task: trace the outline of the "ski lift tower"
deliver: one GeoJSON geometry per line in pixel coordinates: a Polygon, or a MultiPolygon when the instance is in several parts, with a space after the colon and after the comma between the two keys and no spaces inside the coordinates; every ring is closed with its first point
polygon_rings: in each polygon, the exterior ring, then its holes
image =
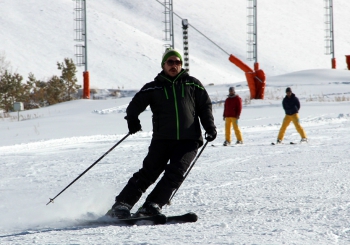
{"type": "Polygon", "coordinates": [[[254,69],[255,71],[259,69],[258,57],[257,52],[257,0],[248,0],[247,5],[247,60],[254,61],[254,69]]]}
{"type": "Polygon", "coordinates": [[[336,62],[334,50],[334,31],[333,12],[333,0],[324,0],[325,4],[325,50],[325,54],[328,55],[332,54],[332,62],[331,60],[332,65],[332,69],[336,69],[336,62]]]}
{"type": "Polygon", "coordinates": [[[175,48],[174,45],[174,33],[173,14],[173,1],[171,0],[164,0],[164,4],[163,4],[165,8],[164,13],[164,21],[165,27],[164,31],[165,35],[164,41],[170,41],[171,43],[172,44],[167,43],[163,46],[165,46],[165,49],[170,48],[175,48]]]}
{"type": "Polygon", "coordinates": [[[85,66],[85,70],[83,73],[83,80],[84,78],[83,87],[83,99],[90,99],[90,79],[88,70],[87,53],[87,26],[86,15],[87,17],[86,10],[86,0],[76,0],[75,14],[76,12],[75,21],[75,41],[79,42],[83,42],[83,44],[76,44],[75,47],[76,66],[85,66]]]}

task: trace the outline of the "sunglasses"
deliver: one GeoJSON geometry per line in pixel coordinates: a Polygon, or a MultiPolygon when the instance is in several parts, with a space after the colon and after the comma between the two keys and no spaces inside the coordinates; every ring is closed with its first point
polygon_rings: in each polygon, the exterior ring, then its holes
{"type": "Polygon", "coordinates": [[[169,67],[170,66],[176,65],[177,66],[182,65],[182,61],[178,60],[167,60],[166,63],[169,67]]]}

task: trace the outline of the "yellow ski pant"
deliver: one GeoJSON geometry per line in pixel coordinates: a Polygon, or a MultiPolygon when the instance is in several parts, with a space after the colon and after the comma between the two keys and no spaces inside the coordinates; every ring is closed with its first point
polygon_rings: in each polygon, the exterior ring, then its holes
{"type": "Polygon", "coordinates": [[[226,117],[225,120],[225,135],[226,141],[231,142],[231,130],[232,124],[237,140],[238,141],[243,141],[242,134],[238,126],[238,119],[234,117],[226,117]]]}
{"type": "Polygon", "coordinates": [[[298,113],[291,115],[285,115],[282,125],[279,132],[278,137],[279,140],[283,140],[286,130],[290,123],[292,121],[298,133],[300,134],[301,138],[307,138],[306,134],[304,130],[300,124],[298,113]]]}

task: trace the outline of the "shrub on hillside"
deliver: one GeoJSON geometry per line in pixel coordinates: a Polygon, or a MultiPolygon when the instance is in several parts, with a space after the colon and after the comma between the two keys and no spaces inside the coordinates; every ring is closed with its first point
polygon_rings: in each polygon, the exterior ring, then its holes
{"type": "Polygon", "coordinates": [[[46,82],[38,80],[35,78],[34,74],[30,73],[26,82],[22,84],[23,77],[16,73],[12,74],[9,70],[8,64],[0,57],[0,108],[6,112],[12,111],[14,102],[23,102],[24,106],[24,109],[32,109],[46,106],[74,99],[74,95],[81,86],[77,84],[76,71],[77,73],[76,67],[72,60],[72,59],[65,58],[63,63],[57,62],[58,69],[62,71],[61,76],[53,76],[46,82]]]}

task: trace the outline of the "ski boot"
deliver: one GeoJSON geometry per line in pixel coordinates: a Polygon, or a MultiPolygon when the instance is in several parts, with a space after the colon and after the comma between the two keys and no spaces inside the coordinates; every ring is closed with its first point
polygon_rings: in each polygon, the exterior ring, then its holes
{"type": "Polygon", "coordinates": [[[112,207],[107,213],[106,215],[120,219],[125,219],[131,217],[131,215],[130,211],[132,207],[129,205],[125,203],[120,202],[116,202],[112,207]]]}
{"type": "Polygon", "coordinates": [[[161,213],[161,208],[158,204],[148,201],[146,201],[139,209],[135,214],[136,217],[150,216],[154,216],[162,214],[161,213]]]}

